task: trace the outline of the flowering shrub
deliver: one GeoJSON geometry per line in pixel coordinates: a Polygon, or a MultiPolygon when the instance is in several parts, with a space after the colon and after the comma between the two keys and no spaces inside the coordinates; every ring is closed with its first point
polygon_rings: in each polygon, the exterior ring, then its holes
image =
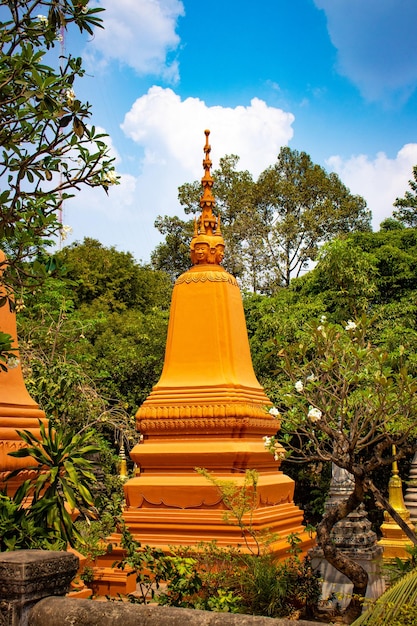
{"type": "Polygon", "coordinates": [[[318,324],[309,325],[301,342],[278,354],[288,382],[279,389],[275,398],[277,409],[282,415],[282,426],[278,435],[264,442],[273,455],[280,442],[286,450],[289,458],[299,463],[332,463],[350,473],[352,477],[352,492],[332,508],[327,510],[317,528],[317,539],[326,559],[353,582],[352,600],[346,610],[350,617],[356,617],[361,611],[360,597],[365,595],[368,573],[339,551],[332,540],[332,527],[363,503],[366,492],[371,492],[379,504],[391,515],[414,543],[416,538],[374,483],[373,478],[383,466],[391,467],[392,462],[416,451],[417,423],[417,379],[409,374],[405,362],[400,358],[405,349],[399,348],[400,357],[397,368],[392,366],[387,353],[369,340],[369,321],[366,316],[340,325],[331,323],[323,316],[318,324]]]}

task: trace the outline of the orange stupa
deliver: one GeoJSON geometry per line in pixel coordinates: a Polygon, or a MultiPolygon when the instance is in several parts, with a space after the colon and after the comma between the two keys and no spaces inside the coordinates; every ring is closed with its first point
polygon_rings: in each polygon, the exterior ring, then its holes
{"type": "Polygon", "coordinates": [[[138,467],[135,477],[125,483],[126,507],[122,516],[134,536],[144,544],[167,548],[172,545],[194,545],[202,541],[214,541],[223,546],[241,546],[245,549],[257,549],[252,537],[246,536],[246,543],[238,526],[225,521],[225,507],[219,489],[195,470],[203,467],[218,479],[231,481],[238,487],[244,484],[246,469],[254,469],[258,471],[257,499],[250,523],[254,531],[269,531],[277,536],[272,548],[277,555],[285,555],[288,549],[286,538],[290,533],[299,533],[305,549],[312,543],[302,525],[302,512],[293,502],[294,482],[279,470],[279,464],[265,448],[263,437],[277,433],[277,421],[268,413],[271,403],[255,376],[252,364],[241,296],[236,280],[221,265],[225,247],[220,228],[220,219],[212,213],[215,203],[212,190],[209,131],[205,131],[203,191],[200,203],[202,215],[196,221],[191,246],[192,268],[177,279],[173,292],[164,365],[160,379],[136,414],[137,428],[141,434],[141,442],[132,449],[131,457],[138,467]]]}
{"type": "MultiPolygon", "coordinates": [[[[0,308],[0,331],[11,335],[13,339],[12,346],[15,350],[13,354],[14,358],[10,363],[6,372],[0,371],[0,488],[4,488],[6,475],[11,471],[17,469],[23,469],[33,462],[25,458],[20,459],[9,456],[9,452],[14,451],[25,445],[16,430],[28,430],[39,435],[39,420],[46,422],[45,414],[31,397],[26,389],[19,358],[15,311],[7,303],[0,308]]],[[[4,253],[0,250],[0,297],[8,296],[13,300],[13,296],[1,282],[7,263],[4,253]]],[[[7,482],[7,489],[9,494],[13,493],[18,485],[28,476],[20,476],[7,482]]]]}

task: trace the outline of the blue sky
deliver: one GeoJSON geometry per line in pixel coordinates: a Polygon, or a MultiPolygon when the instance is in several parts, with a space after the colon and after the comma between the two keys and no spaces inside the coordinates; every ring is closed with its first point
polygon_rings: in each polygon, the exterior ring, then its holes
{"type": "Polygon", "coordinates": [[[415,38],[417,0],[257,0],[213,0],[209,3],[189,0],[90,0],[90,4],[104,7],[104,30],[97,30],[94,38],[82,39],[69,32],[64,40],[66,53],[82,55],[88,75],[75,85],[76,94],[93,105],[93,122],[110,134],[110,146],[116,156],[121,185],[111,188],[108,198],[99,190],[85,190],[64,205],[64,223],[74,228],[68,243],[89,236],[133,254],[137,260],[149,261],[150,253],[161,239],[153,224],[157,215],[183,215],[177,199],[178,185],[201,178],[205,127],[211,130],[212,159],[215,167],[220,157],[232,153],[240,156],[240,166],[256,176],[275,161],[281,145],[304,151],[329,171],[336,171],[353,193],[364,196],[373,214],[374,231],[382,220],[392,214],[394,198],[404,195],[417,158],[417,44],[415,38]]]}

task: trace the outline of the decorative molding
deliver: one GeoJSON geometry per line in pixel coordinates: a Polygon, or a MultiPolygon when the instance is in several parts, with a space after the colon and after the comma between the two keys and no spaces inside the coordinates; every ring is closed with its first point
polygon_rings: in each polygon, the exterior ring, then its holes
{"type": "Polygon", "coordinates": [[[190,271],[186,272],[179,277],[176,281],[175,285],[187,283],[188,284],[201,282],[204,283],[208,281],[213,282],[225,282],[230,284],[238,288],[238,284],[234,276],[225,271],[205,270],[207,271],[190,271]]]}
{"type": "Polygon", "coordinates": [[[272,421],[264,419],[247,418],[236,418],[226,419],[212,418],[214,419],[200,418],[178,419],[174,418],[168,419],[159,418],[155,419],[141,419],[138,423],[138,428],[142,434],[153,432],[160,432],[165,434],[172,432],[185,434],[206,432],[215,433],[245,432],[250,433],[275,434],[279,429],[279,424],[276,420],[272,421]]]}

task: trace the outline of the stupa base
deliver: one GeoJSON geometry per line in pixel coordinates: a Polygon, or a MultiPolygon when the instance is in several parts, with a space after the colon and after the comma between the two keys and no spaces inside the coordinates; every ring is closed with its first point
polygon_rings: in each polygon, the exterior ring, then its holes
{"type": "Polygon", "coordinates": [[[245,516],[244,520],[247,530],[242,530],[229,511],[229,523],[225,519],[225,511],[218,509],[211,510],[191,509],[126,509],[123,514],[123,518],[130,532],[143,545],[157,546],[168,553],[172,547],[187,546],[197,547],[201,543],[215,542],[219,547],[240,549],[244,552],[258,553],[266,548],[279,559],[286,558],[289,554],[288,534],[297,534],[301,541],[299,545],[305,554],[315,543],[302,524],[302,512],[292,502],[273,506],[260,508],[245,516]]]}

